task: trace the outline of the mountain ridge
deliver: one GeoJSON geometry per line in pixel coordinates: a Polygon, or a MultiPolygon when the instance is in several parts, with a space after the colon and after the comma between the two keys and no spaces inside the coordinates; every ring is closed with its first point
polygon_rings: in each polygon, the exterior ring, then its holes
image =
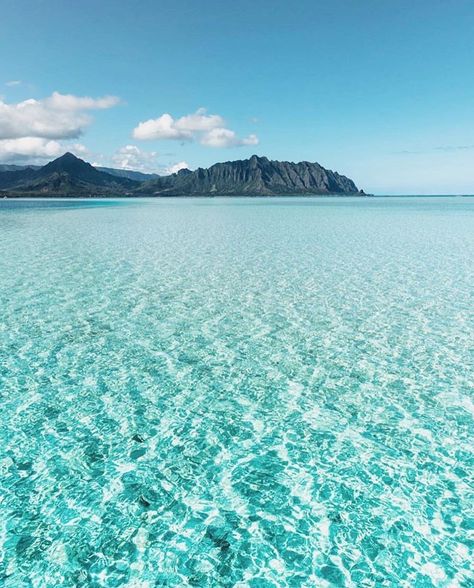
{"type": "Polygon", "coordinates": [[[0,173],[0,189],[9,196],[90,196],[101,196],[122,195],[133,190],[139,183],[129,179],[115,176],[98,170],[93,166],[69,152],[68,152],[38,169],[28,168],[21,170],[0,173]]]}
{"type": "MultiPolygon", "coordinates": [[[[97,170],[116,176],[130,179],[141,182],[157,178],[160,174],[151,172],[144,172],[130,169],[114,168],[99,166],[94,166],[97,170]]],[[[8,171],[23,171],[29,168],[35,170],[37,170],[44,166],[33,164],[27,164],[23,165],[19,164],[0,164],[0,173],[8,171]]]]}
{"type": "Polygon", "coordinates": [[[157,196],[206,195],[262,195],[266,196],[300,194],[363,194],[351,179],[330,170],[325,169],[317,163],[305,162],[294,163],[290,162],[273,161],[253,154],[249,159],[217,163],[207,168],[199,168],[194,171],[185,170],[144,183],[136,191],[157,196]]]}
{"type": "Polygon", "coordinates": [[[237,196],[318,195],[365,195],[351,179],[334,171],[326,169],[319,164],[306,161],[299,162],[275,161],[263,156],[254,155],[247,159],[217,163],[207,168],[199,168],[193,171],[185,169],[167,176],[159,176],[141,181],[105,172],[68,152],[40,168],[30,167],[0,172],[0,193],[10,197],[33,196],[63,196],[74,197],[117,196],[237,196]]]}
{"type": "Polygon", "coordinates": [[[153,179],[160,177],[158,173],[154,173],[142,172],[137,170],[127,169],[112,168],[99,166],[94,166],[98,170],[118,177],[122,177],[130,179],[136,181],[141,182],[153,179]]]}

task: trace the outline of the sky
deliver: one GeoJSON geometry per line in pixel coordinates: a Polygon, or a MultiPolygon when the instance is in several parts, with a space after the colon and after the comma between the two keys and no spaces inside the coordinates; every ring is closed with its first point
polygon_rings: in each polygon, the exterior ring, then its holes
{"type": "Polygon", "coordinates": [[[255,154],[286,161],[313,161],[351,177],[364,191],[379,194],[474,194],[474,0],[236,0],[232,2],[208,0],[0,0],[0,163],[44,163],[68,150],[95,164],[168,173],[183,167],[206,167],[216,162],[247,158],[255,154]]]}

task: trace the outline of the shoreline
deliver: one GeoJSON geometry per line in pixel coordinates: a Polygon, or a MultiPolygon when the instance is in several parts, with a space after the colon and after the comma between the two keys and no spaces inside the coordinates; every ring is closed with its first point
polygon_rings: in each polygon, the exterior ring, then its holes
{"type": "Polygon", "coordinates": [[[179,199],[195,199],[204,198],[209,199],[224,198],[228,199],[237,198],[255,199],[259,198],[264,199],[295,198],[320,199],[333,198],[343,199],[354,198],[360,199],[371,198],[467,198],[474,197],[474,194],[392,194],[388,195],[384,194],[319,194],[289,194],[267,195],[258,194],[254,195],[242,194],[223,194],[181,195],[166,196],[160,195],[142,195],[138,196],[134,195],[95,195],[91,196],[79,195],[23,195],[19,196],[15,195],[2,195],[0,192],[0,201],[5,200],[90,200],[98,199],[103,200],[129,200],[152,199],[162,200],[179,199]]]}

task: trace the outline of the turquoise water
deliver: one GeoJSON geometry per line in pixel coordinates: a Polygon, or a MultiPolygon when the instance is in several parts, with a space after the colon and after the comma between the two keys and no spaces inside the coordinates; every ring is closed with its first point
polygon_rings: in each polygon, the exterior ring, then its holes
{"type": "Polygon", "coordinates": [[[7,587],[263,587],[472,587],[474,354],[474,198],[274,199],[236,199],[128,201],[0,202],[0,439],[0,585],[7,587]]]}

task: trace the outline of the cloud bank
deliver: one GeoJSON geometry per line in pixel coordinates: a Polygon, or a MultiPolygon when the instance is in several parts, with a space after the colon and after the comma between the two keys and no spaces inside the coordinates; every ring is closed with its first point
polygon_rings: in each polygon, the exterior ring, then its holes
{"type": "Polygon", "coordinates": [[[190,167],[186,161],[181,161],[167,164],[159,161],[160,154],[155,151],[146,151],[133,144],[129,144],[117,149],[110,159],[105,158],[105,162],[103,156],[99,156],[100,162],[95,163],[98,165],[109,165],[120,169],[124,169],[140,171],[144,173],[157,173],[161,175],[166,175],[178,172],[179,170],[190,167]]]}
{"type": "Polygon", "coordinates": [[[259,141],[256,135],[252,134],[244,138],[239,138],[235,132],[225,127],[225,120],[218,114],[208,114],[204,108],[200,108],[194,113],[176,119],[166,112],[157,118],[141,122],[134,128],[132,133],[134,138],[140,140],[161,140],[198,141],[203,145],[210,147],[231,147],[247,145],[256,145],[259,141]]]}
{"type": "Polygon", "coordinates": [[[117,104],[119,99],[113,96],[108,96],[100,98],[80,97],[72,95],[66,95],[55,92],[50,96],[41,100],[30,99],[17,103],[10,104],[0,101],[0,140],[28,137],[36,137],[55,140],[77,138],[91,122],[91,118],[87,111],[109,108],[117,104]]]}
{"type": "Polygon", "coordinates": [[[24,138],[0,140],[0,161],[9,161],[15,159],[22,159],[53,158],[58,156],[63,153],[61,144],[57,141],[45,139],[37,137],[24,137],[24,138]]]}
{"type": "Polygon", "coordinates": [[[89,111],[108,109],[117,104],[120,100],[114,96],[108,96],[97,98],[83,97],[55,92],[50,96],[40,100],[32,99],[10,104],[0,100],[0,160],[5,161],[13,160],[17,158],[50,158],[59,155],[71,146],[64,146],[58,141],[78,138],[92,121],[89,111]]]}
{"type": "Polygon", "coordinates": [[[22,137],[24,138],[0,140],[0,162],[6,163],[24,160],[26,162],[41,164],[64,154],[65,151],[70,151],[74,153],[78,156],[85,156],[88,152],[84,145],[78,143],[62,142],[36,137],[22,137]]]}
{"type": "Polygon", "coordinates": [[[112,157],[112,162],[113,166],[124,169],[134,170],[144,172],[155,172],[158,166],[157,160],[158,153],[154,151],[150,152],[144,151],[133,145],[125,145],[116,151],[112,157]]]}
{"type": "Polygon", "coordinates": [[[214,128],[204,135],[201,140],[201,144],[211,147],[228,147],[248,145],[257,145],[259,141],[256,135],[252,134],[245,138],[239,139],[234,131],[224,128],[214,128]]]}
{"type": "MultiPolygon", "coordinates": [[[[91,123],[93,111],[108,109],[120,103],[117,96],[90,97],[54,92],[49,96],[42,99],[29,99],[14,103],[7,103],[0,96],[0,162],[13,162],[21,160],[39,163],[57,157],[66,151],[72,151],[79,155],[87,154],[85,146],[72,142],[80,137],[91,123]]],[[[197,142],[203,146],[215,148],[225,148],[259,144],[259,139],[254,133],[242,138],[234,131],[228,128],[223,117],[218,114],[209,114],[203,107],[194,112],[178,118],[164,112],[160,117],[140,122],[133,130],[133,137],[139,141],[156,140],[174,140],[184,142],[197,142]]],[[[113,165],[122,169],[134,169],[146,172],[158,170],[162,173],[174,173],[189,165],[184,160],[162,165],[157,160],[159,154],[155,151],[145,151],[134,145],[130,144],[117,149],[108,161],[113,165]]],[[[12,80],[8,85],[16,85],[18,81],[12,80]]],[[[100,159],[105,159],[104,155],[95,154],[100,159]]]]}

